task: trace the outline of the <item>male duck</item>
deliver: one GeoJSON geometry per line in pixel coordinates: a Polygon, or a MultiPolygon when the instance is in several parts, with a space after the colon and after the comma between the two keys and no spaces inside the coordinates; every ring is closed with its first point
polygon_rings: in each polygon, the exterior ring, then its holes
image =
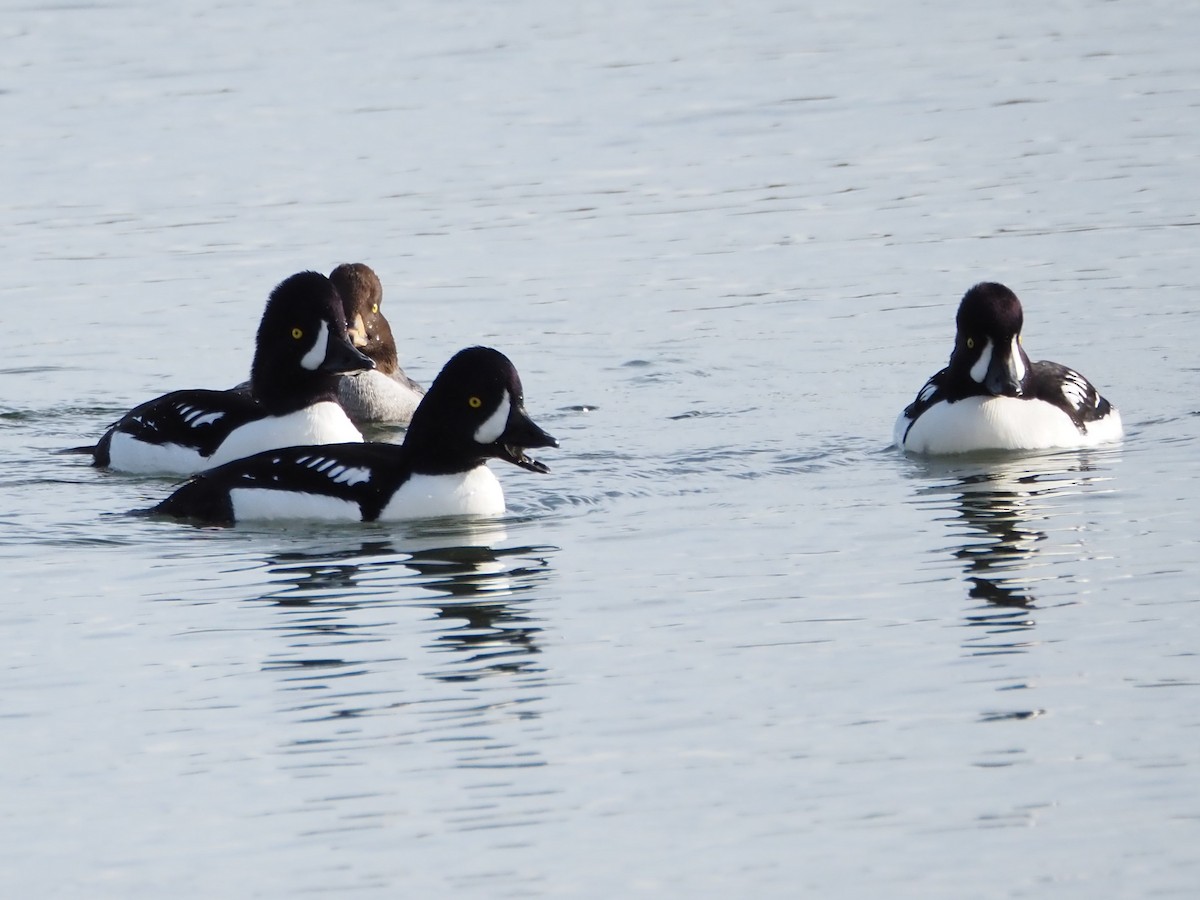
{"type": "Polygon", "coordinates": [[[379,521],[457,515],[499,515],[505,510],[502,488],[485,461],[495,457],[540,474],[549,471],[545,465],[524,455],[527,448],[558,447],[557,441],[535,424],[525,411],[520,377],[507,357],[492,348],[474,347],[457,352],[437,377],[413,417],[402,445],[377,442],[288,448],[261,453],[194,476],[151,512],[208,524],[226,525],[245,520],[315,519],[337,521],[379,521]]]}
{"type": "Polygon", "coordinates": [[[1020,343],[1024,312],[1014,292],[998,283],[979,283],[966,292],[958,309],[956,342],[947,366],[929,379],[895,424],[894,443],[906,451],[925,454],[951,454],[984,450],[1024,451],[1041,449],[1086,447],[1121,439],[1123,432],[1120,414],[1081,373],[1049,361],[1031,362],[1020,343]]]}
{"type": "Polygon", "coordinates": [[[363,438],[337,402],[337,379],[341,373],[371,368],[375,364],[351,345],[340,299],[331,281],[317,272],[302,272],[285,279],[271,292],[258,330],[249,393],[233,390],[178,390],[137,406],[108,429],[93,450],[94,465],[134,473],[188,474],[271,448],[301,444],[359,441],[363,438]]]}

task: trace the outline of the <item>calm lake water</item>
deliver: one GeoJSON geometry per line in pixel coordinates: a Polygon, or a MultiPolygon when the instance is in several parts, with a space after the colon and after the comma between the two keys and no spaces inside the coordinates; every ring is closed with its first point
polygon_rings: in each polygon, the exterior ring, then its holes
{"type": "Polygon", "coordinates": [[[4,276],[0,281],[0,629],[0,883],[9,897],[1194,897],[1200,880],[1200,306],[1200,55],[1200,6],[1168,2],[848,3],[521,2],[135,3],[3,4],[0,86],[4,276]],[[124,515],[164,498],[173,482],[100,473],[60,449],[93,441],[122,410],[171,388],[231,385],[245,376],[265,295],[285,275],[350,260],[376,268],[407,372],[426,383],[459,347],[485,342],[507,352],[523,375],[530,414],[561,441],[545,477],[498,465],[511,513],[500,521],[207,530],[124,515]],[[909,460],[887,446],[894,417],[949,354],[958,297],[983,279],[1004,281],[1025,300],[1027,350],[1080,368],[1123,410],[1128,441],[1095,451],[940,461],[909,460]]]}

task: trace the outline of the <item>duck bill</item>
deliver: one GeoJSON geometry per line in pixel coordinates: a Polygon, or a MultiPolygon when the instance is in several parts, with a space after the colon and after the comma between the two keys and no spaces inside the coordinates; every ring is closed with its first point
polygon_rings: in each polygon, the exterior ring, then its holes
{"type": "Polygon", "coordinates": [[[374,361],[354,347],[348,339],[331,336],[329,341],[325,358],[319,367],[320,371],[331,373],[344,373],[370,370],[376,367],[374,361]]]}
{"type": "Polygon", "coordinates": [[[527,456],[524,451],[531,448],[546,447],[559,447],[558,441],[533,422],[522,407],[515,407],[511,413],[505,430],[496,441],[497,457],[532,472],[545,473],[550,471],[546,465],[527,456]]]}
{"type": "Polygon", "coordinates": [[[368,338],[366,325],[361,314],[357,312],[353,324],[347,330],[347,336],[350,340],[355,348],[361,349],[366,347],[368,343],[368,338]]]}
{"type": "Polygon", "coordinates": [[[1026,368],[1020,347],[1015,337],[1010,344],[995,347],[985,376],[984,387],[994,396],[1020,397],[1023,391],[1023,383],[1026,372],[1026,368]]]}

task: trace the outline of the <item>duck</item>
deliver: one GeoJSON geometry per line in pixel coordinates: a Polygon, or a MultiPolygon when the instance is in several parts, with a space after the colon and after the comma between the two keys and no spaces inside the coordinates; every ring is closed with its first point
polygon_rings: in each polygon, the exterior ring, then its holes
{"type": "Polygon", "coordinates": [[[343,373],[371,369],[375,362],[354,347],[349,338],[340,297],[332,282],[319,272],[304,271],[284,279],[270,293],[257,331],[249,391],[205,389],[176,390],[138,405],[110,426],[92,450],[94,466],[130,473],[187,475],[268,449],[301,444],[362,442],[362,434],[342,409],[337,396],[337,378],[343,373]]]}
{"type": "Polygon", "coordinates": [[[402,443],[371,442],[292,447],[260,453],[195,475],[149,512],[202,525],[227,526],[246,521],[307,519],[328,521],[379,522],[449,516],[497,516],[506,512],[502,486],[487,463],[491,459],[502,460],[534,473],[547,473],[550,468],[525,454],[528,449],[558,446],[558,441],[533,422],[525,409],[522,382],[512,362],[495,348],[476,346],[458,351],[438,374],[414,414],[402,443]]]}
{"type": "Polygon", "coordinates": [[[341,296],[348,326],[348,333],[355,346],[375,362],[374,369],[344,375],[338,382],[338,399],[353,422],[361,426],[374,423],[387,423],[407,425],[424,395],[424,389],[399,367],[397,350],[390,324],[382,312],[382,284],[373,269],[362,263],[346,263],[336,267],[329,276],[341,296]]]}
{"type": "Polygon", "coordinates": [[[1002,283],[982,282],[968,289],[958,307],[955,344],[947,366],[932,376],[898,417],[892,439],[901,450],[918,454],[945,455],[980,451],[1026,451],[1083,448],[1121,440],[1123,431],[1120,413],[1083,375],[1065,365],[1048,361],[1032,362],[1022,346],[1023,308],[1016,294],[1002,283]]]}

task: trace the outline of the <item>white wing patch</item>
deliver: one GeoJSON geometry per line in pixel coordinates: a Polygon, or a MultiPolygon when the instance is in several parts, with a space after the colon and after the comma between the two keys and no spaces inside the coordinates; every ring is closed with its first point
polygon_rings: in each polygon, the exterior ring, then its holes
{"type": "Polygon", "coordinates": [[[335,483],[345,484],[349,486],[369,482],[371,475],[370,468],[347,466],[339,463],[334,459],[321,456],[304,456],[297,459],[297,463],[324,475],[335,483]]]}
{"type": "Polygon", "coordinates": [[[937,391],[937,386],[934,382],[930,381],[922,388],[918,396],[918,403],[926,403],[937,391]]]}
{"type": "Polygon", "coordinates": [[[1073,370],[1066,370],[1061,388],[1064,397],[1071,406],[1076,409],[1082,409],[1087,405],[1088,397],[1088,384],[1085,378],[1073,370]]]}
{"type": "Polygon", "coordinates": [[[199,427],[214,423],[224,417],[225,413],[220,411],[206,411],[201,408],[187,404],[178,404],[177,409],[185,424],[191,427],[199,427]]]}

